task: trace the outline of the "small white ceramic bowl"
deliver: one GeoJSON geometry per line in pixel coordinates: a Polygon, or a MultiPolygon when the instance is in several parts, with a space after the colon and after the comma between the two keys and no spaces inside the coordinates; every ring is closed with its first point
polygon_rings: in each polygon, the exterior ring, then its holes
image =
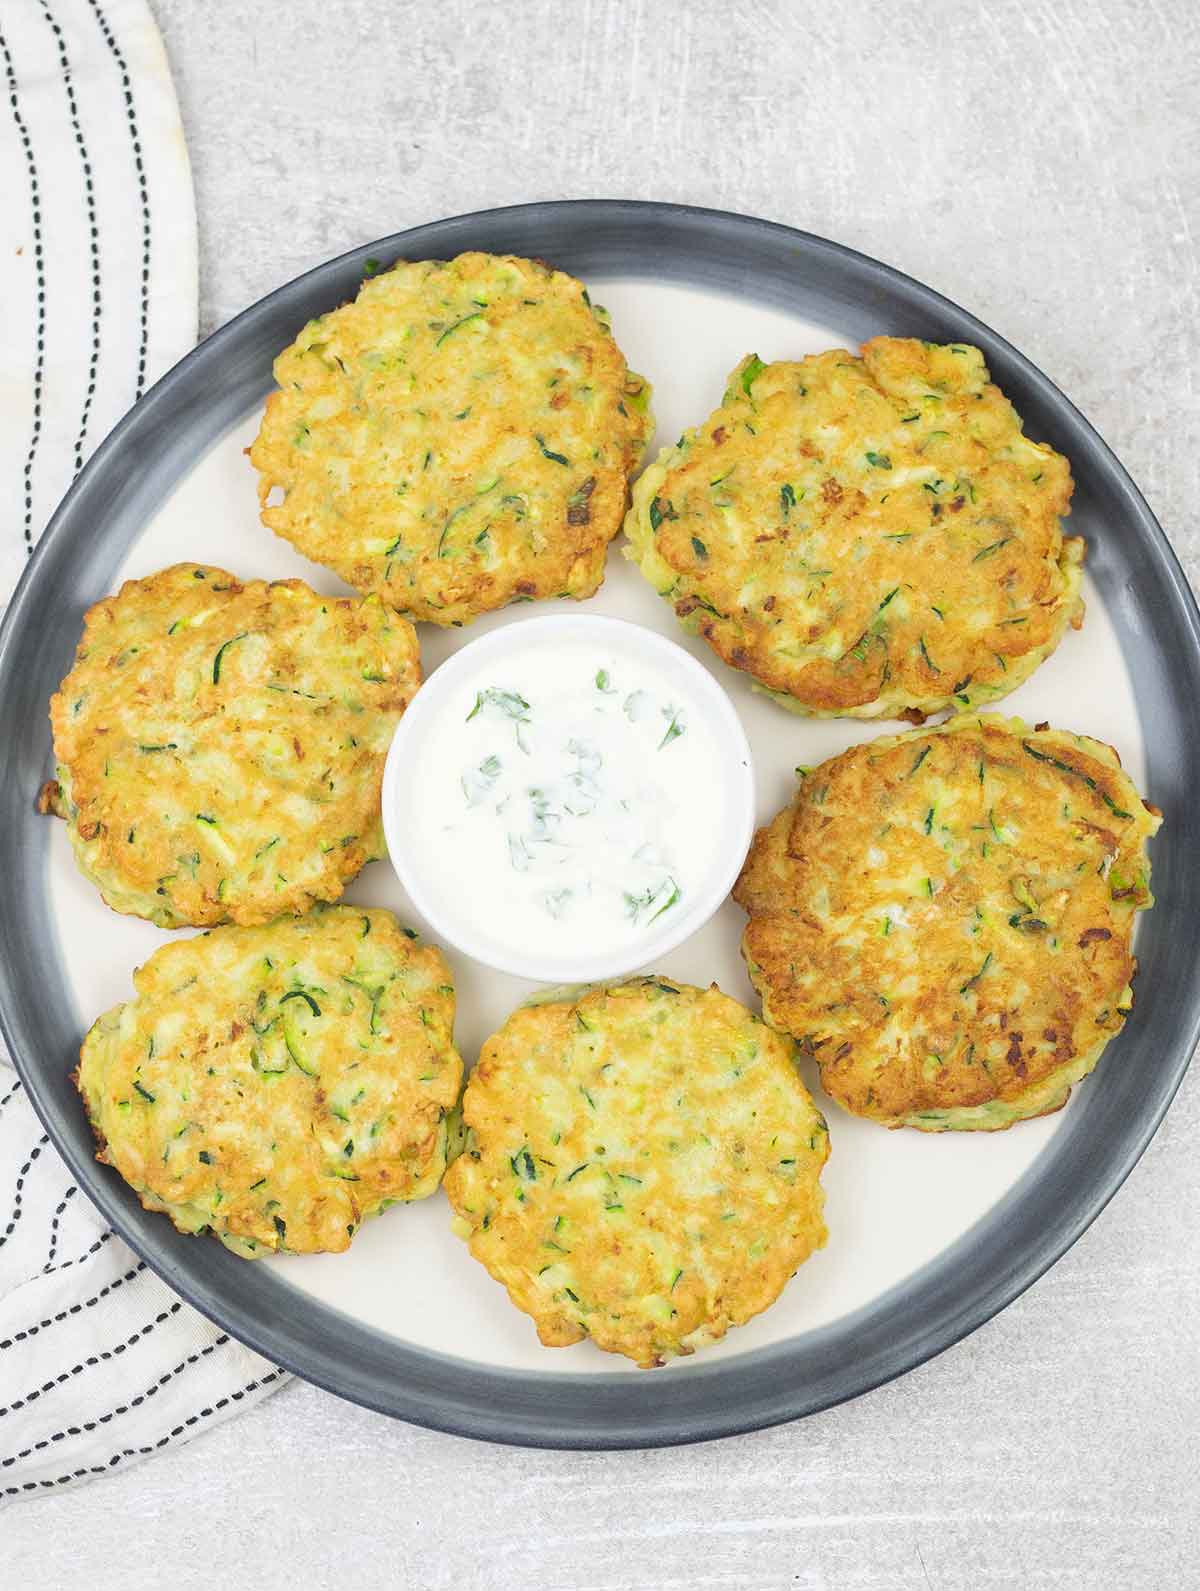
{"type": "Polygon", "coordinates": [[[389,750],[382,788],[383,825],[390,858],[404,890],[439,942],[501,972],[544,984],[575,984],[616,978],[653,964],[705,925],[727,897],[744,861],[755,828],[755,786],[750,746],[732,702],[709,670],[678,645],[658,633],[621,619],[583,614],[541,617],[504,625],[464,645],[428,677],[402,718],[389,750]],[[673,684],[685,705],[702,719],[721,751],[705,774],[722,785],[725,817],[719,833],[712,833],[704,871],[692,882],[680,907],[632,943],[598,944],[594,952],[558,954],[516,943],[502,921],[487,921],[483,903],[439,889],[437,848],[417,840],[416,799],[422,780],[429,777],[435,730],[443,714],[461,708],[456,700],[484,668],[502,678],[505,661],[541,644],[591,644],[599,654],[628,660],[631,677],[640,662],[673,684]]]}

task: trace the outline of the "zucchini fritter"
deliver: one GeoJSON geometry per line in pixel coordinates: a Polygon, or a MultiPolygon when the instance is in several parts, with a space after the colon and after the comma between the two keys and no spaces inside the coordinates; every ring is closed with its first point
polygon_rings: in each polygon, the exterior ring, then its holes
{"type": "Polygon", "coordinates": [[[250,458],[258,471],[263,523],[360,590],[375,592],[415,619],[456,626],[513,601],[594,594],[603,579],[607,545],[619,530],[628,500],[628,481],[653,430],[646,382],[629,371],[602,309],[594,307],[580,282],[537,261],[468,252],[450,261],[404,262],[364,282],[356,300],[309,323],[274,363],[279,390],[271,394],[250,458]]]}
{"type": "Polygon", "coordinates": [[[1142,801],[1111,748],[1095,740],[995,715],[962,715],[933,730],[918,730],[862,744],[804,773],[793,804],[757,835],[733,896],[750,915],[742,950],[768,1022],[794,1036],[816,1056],[825,1090],[849,1111],[894,1127],[995,1130],[1061,1108],[1075,1083],[1091,1071],[1132,1007],[1132,937],[1136,912],[1151,905],[1147,843],[1160,825],[1159,812],[1142,801]]]}
{"type": "Polygon", "coordinates": [[[597,1346],[650,1367],[716,1340],[773,1303],[796,1268],[826,1241],[819,1176],[829,1151],[827,1130],[796,1069],[793,1044],[714,987],[705,991],[651,976],[521,1008],[487,1041],[464,1096],[465,1150],[446,1176],[456,1229],[518,1307],[532,1316],[543,1344],[563,1347],[589,1336],[597,1346]]]}
{"type": "Polygon", "coordinates": [[[1067,626],[1082,623],[1080,588],[1084,542],[1060,533],[1073,487],[1066,459],[1022,435],[1022,421],[989,376],[977,348],[880,337],[865,343],[860,359],[843,350],[767,365],[750,355],[734,370],[721,407],[659,456],[637,483],[626,527],[630,556],[686,625],[785,707],[814,716],[921,719],[942,709],[977,706],[1011,692],[1055,649],[1067,626]]]}
{"type": "Polygon", "coordinates": [[[384,855],[379,794],[391,733],[420,682],[418,647],[412,626],[378,600],[320,597],[299,580],[242,583],[222,569],[183,563],[123,587],[88,611],[74,666],[50,704],[58,778],[43,793],[43,808],[65,816],[78,864],[112,909],[169,926],[262,922],[336,898],[367,861],[384,855]]]}
{"type": "Polygon", "coordinates": [[[446,1164],[448,1115],[458,1100],[463,1065],[453,1043],[454,988],[441,951],[416,945],[387,910],[335,907],[256,928],[226,927],[160,948],[134,975],[135,997],[102,1016],[86,1035],[76,1078],[100,1147],[98,1158],[114,1166],[148,1209],[165,1212],[183,1233],[210,1232],[241,1256],[345,1250],[362,1221],[396,1202],[422,1198],[436,1190],[446,1164]]]}

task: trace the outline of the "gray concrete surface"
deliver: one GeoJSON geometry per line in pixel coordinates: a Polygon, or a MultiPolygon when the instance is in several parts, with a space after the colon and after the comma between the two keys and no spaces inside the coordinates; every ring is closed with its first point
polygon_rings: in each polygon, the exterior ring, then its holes
{"type": "MultiPolygon", "coordinates": [[[[1069,392],[1125,459],[1196,577],[1200,575],[1197,210],[1200,193],[1200,12],[1191,0],[1029,0],[793,5],[756,1],[435,4],[155,0],[179,87],[195,169],[202,239],[202,321],[207,330],[295,272],[346,246],[437,215],[533,198],[610,195],[684,200],[755,212],[830,235],[891,261],[950,294],[1009,336],[1069,392]]],[[[255,1412],[182,1449],[73,1493],[18,1504],[0,1515],[0,1583],[26,1587],[272,1587],[612,1591],[727,1588],[1163,1591],[1198,1583],[1200,1416],[1200,1074],[1193,1073],[1142,1165],[1088,1235],[1026,1296],[968,1341],[891,1387],[799,1425],[686,1451],[573,1456],[491,1449],[398,1426],[296,1383],[255,1412]]]]}

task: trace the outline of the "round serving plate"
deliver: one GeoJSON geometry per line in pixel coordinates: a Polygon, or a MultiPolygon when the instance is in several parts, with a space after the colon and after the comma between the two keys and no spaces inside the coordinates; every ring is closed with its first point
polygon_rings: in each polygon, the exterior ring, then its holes
{"type": "MultiPolygon", "coordinates": [[[[259,1352],[346,1398],[423,1425],[484,1438],[545,1446],[612,1447],[695,1441],[787,1420],[854,1396],[928,1359],[1003,1308],[1064,1252],[1112,1196],[1151,1138],[1185,1070],[1200,1024],[1200,969],[1191,944],[1198,892],[1189,863],[1200,845],[1200,741],[1190,722],[1200,691],[1200,619],[1184,577],[1147,505],[1104,442],[1049,380],[993,331],[931,290],[868,257],[777,224],[713,211],[615,201],[532,204],[437,222],[351,251],[270,294],[191,353],[126,416],[80,475],[34,553],[0,633],[0,681],[5,755],[0,768],[0,1023],[33,1103],[80,1185],[132,1246],[185,1298],[259,1352]],[[786,359],[883,334],[975,343],[1033,435],[1069,458],[1077,484],[1070,528],[1088,538],[1087,623],[1001,709],[1110,740],[1166,822],[1152,849],[1157,906],[1140,924],[1138,1010],[1063,1113],[998,1134],[895,1134],[842,1113],[811,1083],[830,1120],[832,1158],[825,1176],[829,1245],[795,1276],[777,1305],[709,1350],[646,1376],[586,1344],[553,1353],[451,1233],[444,1194],[368,1222],[346,1255],[243,1262],[213,1241],[180,1236],[97,1161],[71,1075],[83,1031],[100,1011],[130,995],[130,974],[166,937],[151,925],[110,913],[74,868],[62,825],[35,815],[34,796],[52,768],[46,703],[72,661],[84,610],[128,576],[190,558],[226,566],[242,577],[301,575],[322,591],[343,588],[259,525],[253,472],[243,456],[271,381],[272,360],[308,319],[353,297],[370,259],[447,257],[471,248],[543,257],[583,278],[608,309],[629,362],[652,380],[663,441],[716,406],[728,372],[745,352],[786,359]]],[[[671,635],[714,671],[732,697],[753,748],[762,821],[787,801],[792,771],[896,725],[805,721],[782,712],[677,628],[672,613],[614,548],[604,589],[578,612],[614,614],[671,635]]],[[[754,1002],[737,952],[743,917],[728,902],[713,921],[653,969],[754,1002]]],[[[469,1064],[484,1038],[534,987],[457,957],[458,1041],[469,1064]]],[[[348,898],[393,909],[422,929],[386,861],[366,868],[348,898]]],[[[471,636],[548,609],[493,614],[464,632],[420,631],[427,673],[471,636]]]]}

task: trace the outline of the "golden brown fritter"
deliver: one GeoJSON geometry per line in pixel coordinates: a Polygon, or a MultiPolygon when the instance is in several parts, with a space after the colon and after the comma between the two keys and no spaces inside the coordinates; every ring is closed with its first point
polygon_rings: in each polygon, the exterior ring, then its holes
{"type": "Polygon", "coordinates": [[[99,1159],[114,1166],[148,1209],[165,1212],[182,1232],[210,1232],[244,1257],[283,1252],[344,1251],[362,1221],[393,1203],[425,1197],[436,1189],[446,1164],[448,1122],[461,1086],[462,1062],[453,1044],[454,992],[451,975],[439,950],[418,946],[388,911],[337,907],[255,928],[227,927],[162,946],[134,975],[135,997],[97,1020],[84,1041],[77,1081],[99,1144],[99,1159]]]}
{"type": "Polygon", "coordinates": [[[620,528],[628,499],[628,481],[653,430],[647,383],[629,371],[602,309],[592,306],[582,283],[537,261],[468,252],[450,261],[404,262],[364,282],[355,301],[311,322],[274,363],[279,390],[271,394],[250,458],[259,472],[263,523],[360,590],[375,592],[415,619],[456,626],[515,601],[555,596],[588,597],[602,582],[608,544],[620,528]]]}
{"type": "Polygon", "coordinates": [[[1060,533],[1073,488],[1066,459],[1023,436],[1020,417],[995,385],[976,348],[879,337],[864,344],[861,359],[843,350],[767,365],[750,355],[734,370],[721,407],[659,456],[638,482],[626,524],[627,551],[689,629],[700,633],[724,660],[749,674],[783,706],[812,716],[910,717],[988,702],[1011,692],[1057,645],[1067,626],[1082,623],[1080,587],[1084,542],[1060,533]]]}
{"type": "Polygon", "coordinates": [[[78,864],[114,910],[147,918],[162,926],[262,923],[337,897],[366,862],[384,854],[379,805],[383,766],[393,729],[420,683],[419,653],[413,627],[378,600],[321,597],[298,580],[242,583],[222,569],[183,563],[124,586],[89,610],[74,666],[50,704],[58,779],[44,794],[43,808],[65,816],[78,864]]]}
{"type": "Polygon", "coordinates": [[[464,1096],[467,1148],[445,1180],[458,1232],[519,1308],[532,1316],[543,1344],[562,1347],[586,1338],[647,1368],[716,1340],[773,1303],[796,1268],[826,1241],[819,1174],[828,1155],[828,1132],[796,1069],[792,1044],[714,986],[706,991],[650,976],[520,1008],[487,1043],[464,1096]]]}
{"type": "Polygon", "coordinates": [[[962,715],[939,727],[870,741],[805,772],[793,804],[758,834],[733,896],[750,914],[742,948],[768,1023],[797,1037],[818,1059],[823,1087],[846,1109],[893,1127],[997,1129],[1062,1107],[1074,1083],[1091,1071],[1132,1005],[1132,934],[1137,911],[1151,905],[1147,843],[1160,824],[1156,810],[1143,802],[1110,748],[1094,740],[993,715],[962,715]]]}

